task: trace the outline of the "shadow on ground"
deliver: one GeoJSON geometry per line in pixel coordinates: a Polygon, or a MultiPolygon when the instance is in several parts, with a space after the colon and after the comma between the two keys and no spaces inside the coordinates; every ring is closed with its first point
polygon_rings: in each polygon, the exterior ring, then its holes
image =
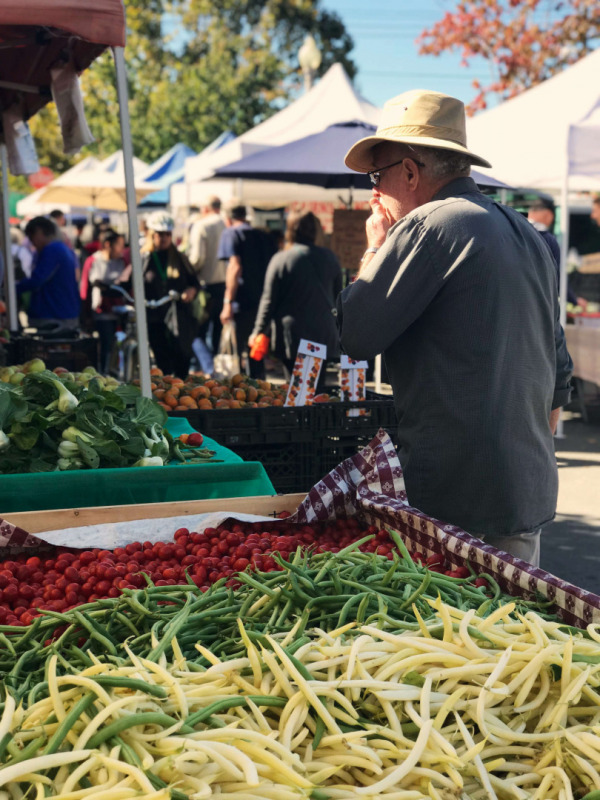
{"type": "Polygon", "coordinates": [[[575,585],[600,595],[600,526],[598,520],[584,517],[564,515],[559,517],[542,531],[541,568],[575,585]]]}

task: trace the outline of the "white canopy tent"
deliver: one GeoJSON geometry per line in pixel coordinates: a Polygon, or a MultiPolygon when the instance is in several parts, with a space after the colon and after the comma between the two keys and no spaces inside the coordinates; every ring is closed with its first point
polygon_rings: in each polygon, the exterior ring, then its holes
{"type": "MultiPolygon", "coordinates": [[[[570,128],[583,120],[600,98],[600,48],[562,72],[492,109],[482,112],[467,121],[467,138],[471,149],[489,159],[496,174],[510,185],[560,191],[568,164],[568,140],[570,128]]],[[[598,181],[586,173],[573,174],[569,187],[577,192],[598,189],[598,181]]]]}
{"type": "MultiPolygon", "coordinates": [[[[47,186],[43,187],[32,193],[17,203],[17,212],[19,216],[26,217],[47,214],[56,208],[68,214],[74,210],[85,212],[85,206],[77,207],[71,202],[58,202],[44,201],[42,198],[46,189],[55,182],[53,181],[47,186]]],[[[96,169],[101,162],[93,156],[88,156],[61,175],[56,180],[70,179],[74,176],[89,172],[96,169]]]]}
{"type": "MultiPolygon", "coordinates": [[[[591,191],[600,189],[600,86],[597,79],[600,74],[600,48],[555,76],[490,110],[478,115],[467,122],[467,134],[470,147],[488,158],[505,180],[513,185],[546,190],[561,195],[561,261],[559,293],[561,298],[561,324],[566,324],[567,260],[569,233],[569,191],[591,191]]],[[[556,435],[562,436],[562,420],[556,435]]]]}
{"type": "MultiPolygon", "coordinates": [[[[591,189],[600,189],[600,89],[597,89],[598,97],[581,119],[574,124],[569,125],[565,150],[566,163],[563,178],[561,197],[561,254],[560,295],[564,300],[561,306],[561,321],[564,327],[566,319],[567,271],[567,260],[569,240],[569,194],[574,185],[580,185],[582,181],[588,182],[591,189]]],[[[600,50],[594,54],[600,56],[600,50]]]]}
{"type": "MultiPolygon", "coordinates": [[[[113,211],[127,211],[125,172],[123,151],[119,150],[102,161],[94,159],[82,169],[77,165],[60,176],[43,189],[38,199],[44,203],[55,203],[62,202],[81,207],[113,211]]],[[[139,177],[147,168],[147,164],[134,156],[133,161],[133,169],[135,180],[136,203],[140,202],[146,195],[154,191],[154,187],[141,181],[139,177]]]]}
{"type": "MultiPolygon", "coordinates": [[[[357,93],[341,64],[334,64],[314,87],[271,117],[212,153],[202,154],[186,161],[184,184],[172,186],[171,201],[173,206],[198,204],[210,194],[219,194],[224,201],[235,194],[247,203],[263,207],[279,207],[294,201],[333,201],[339,196],[340,190],[327,190],[300,184],[223,179],[211,180],[217,168],[269,147],[280,145],[323,130],[333,124],[355,119],[377,125],[381,111],[357,93]]],[[[364,200],[370,198],[370,192],[364,192],[364,200]]],[[[356,199],[363,199],[357,192],[356,199]]]]}

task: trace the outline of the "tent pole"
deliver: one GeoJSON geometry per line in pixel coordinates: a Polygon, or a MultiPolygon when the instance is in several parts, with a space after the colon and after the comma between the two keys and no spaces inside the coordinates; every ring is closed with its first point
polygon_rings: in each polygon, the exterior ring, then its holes
{"type": "Polygon", "coordinates": [[[133,156],[128,99],[127,80],[123,47],[114,47],[113,51],[116,70],[116,79],[119,107],[124,169],[125,175],[127,208],[133,284],[135,305],[140,385],[142,396],[151,397],[150,364],[148,334],[145,301],[144,281],[142,271],[141,255],[139,247],[139,233],[136,209],[137,205],[133,167],[133,156]]]}
{"type": "Polygon", "coordinates": [[[2,230],[4,246],[4,256],[6,297],[8,305],[9,330],[15,333],[18,329],[18,315],[16,291],[10,232],[9,211],[8,159],[6,145],[0,143],[0,156],[2,172],[2,230]]]}
{"type": "MultiPolygon", "coordinates": [[[[561,236],[560,249],[561,253],[559,277],[560,319],[561,326],[565,329],[567,317],[567,291],[568,281],[567,266],[570,222],[569,215],[569,202],[568,198],[569,186],[569,154],[567,151],[567,162],[561,192],[561,236]]],[[[556,431],[555,438],[564,438],[564,424],[561,412],[556,431]]]]}
{"type": "Polygon", "coordinates": [[[376,393],[380,394],[382,390],[382,381],[381,377],[382,369],[382,355],[378,354],[375,358],[374,368],[375,388],[376,393]]]}

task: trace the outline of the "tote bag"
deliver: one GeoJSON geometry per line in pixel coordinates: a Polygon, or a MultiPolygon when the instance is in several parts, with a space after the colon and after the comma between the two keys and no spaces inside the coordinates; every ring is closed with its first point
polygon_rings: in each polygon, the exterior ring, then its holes
{"type": "Polygon", "coordinates": [[[240,373],[241,365],[238,349],[236,331],[234,321],[224,325],[222,331],[220,339],[219,353],[214,358],[214,365],[215,377],[220,379],[229,378],[240,373]]]}

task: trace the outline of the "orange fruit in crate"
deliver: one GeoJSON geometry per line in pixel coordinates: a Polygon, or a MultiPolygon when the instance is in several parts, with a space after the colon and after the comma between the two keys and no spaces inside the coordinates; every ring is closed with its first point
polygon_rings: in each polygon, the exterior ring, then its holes
{"type": "Polygon", "coordinates": [[[208,409],[212,410],[213,406],[211,402],[208,398],[200,398],[198,401],[198,408],[201,409],[208,410],[208,409]]]}
{"type": "Polygon", "coordinates": [[[153,396],[158,400],[163,400],[166,390],[162,388],[157,388],[153,390],[153,396]]]}
{"type": "Polygon", "coordinates": [[[284,402],[284,400],[280,398],[274,398],[272,405],[275,406],[283,406],[284,402]]]}
{"type": "Polygon", "coordinates": [[[171,408],[176,408],[178,404],[178,397],[170,392],[167,392],[164,396],[163,400],[166,405],[171,408]]]}
{"type": "Polygon", "coordinates": [[[163,376],[163,374],[162,370],[157,367],[152,367],[150,371],[150,375],[153,376],[163,376]]]}
{"type": "Polygon", "coordinates": [[[190,409],[186,406],[184,405],[176,405],[173,410],[182,411],[187,411],[190,409]]]}
{"type": "Polygon", "coordinates": [[[198,408],[196,401],[191,397],[187,395],[179,398],[179,405],[189,408],[198,408]]]}
{"type": "Polygon", "coordinates": [[[242,407],[240,401],[233,399],[228,401],[230,410],[231,409],[239,409],[242,407]]]}
{"type": "Polygon", "coordinates": [[[247,401],[252,402],[256,401],[257,397],[258,397],[258,393],[257,389],[251,386],[249,386],[246,392],[246,397],[247,401]]]}
{"type": "Polygon", "coordinates": [[[190,392],[190,396],[195,399],[202,398],[206,398],[210,396],[210,389],[203,385],[199,386],[195,386],[190,392]]]}
{"type": "Polygon", "coordinates": [[[164,402],[160,401],[159,403],[158,401],[158,405],[165,409],[168,412],[172,410],[172,408],[164,402]]]}
{"type": "Polygon", "coordinates": [[[241,374],[235,374],[231,379],[231,383],[233,386],[237,386],[243,382],[244,382],[245,378],[245,376],[241,374]]]}
{"type": "Polygon", "coordinates": [[[211,396],[213,397],[220,398],[225,394],[229,394],[226,387],[222,386],[216,386],[211,388],[211,396]]]}
{"type": "Polygon", "coordinates": [[[211,380],[206,381],[204,385],[210,389],[219,385],[219,382],[213,379],[209,379],[211,380]]]}
{"type": "Polygon", "coordinates": [[[227,408],[231,407],[229,405],[230,401],[225,399],[218,399],[216,403],[215,408],[227,408]]]}
{"type": "Polygon", "coordinates": [[[232,393],[233,399],[237,401],[245,401],[246,399],[246,392],[242,389],[234,389],[232,393]]]}

